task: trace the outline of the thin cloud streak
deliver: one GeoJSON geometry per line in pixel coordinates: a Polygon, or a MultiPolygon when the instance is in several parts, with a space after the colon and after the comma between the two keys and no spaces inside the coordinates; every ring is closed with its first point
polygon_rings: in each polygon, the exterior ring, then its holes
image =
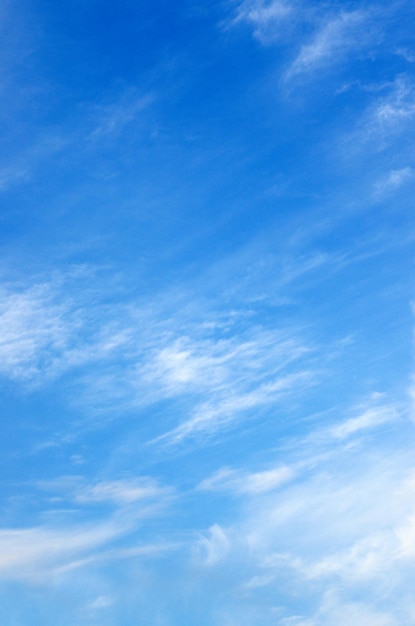
{"type": "Polygon", "coordinates": [[[213,434],[234,422],[237,417],[282,401],[300,388],[306,388],[315,382],[315,365],[310,366],[316,352],[302,341],[300,332],[295,329],[270,329],[247,320],[241,325],[241,320],[229,318],[228,327],[219,332],[208,324],[203,311],[193,318],[187,315],[169,319],[164,311],[148,304],[142,308],[124,304],[107,307],[97,301],[87,302],[88,290],[78,292],[76,301],[69,291],[51,283],[20,291],[8,289],[5,294],[0,322],[4,330],[0,349],[3,365],[3,375],[29,386],[52,385],[67,372],[72,372],[71,386],[77,387],[76,402],[93,411],[108,411],[116,405],[119,412],[135,407],[141,410],[161,400],[184,401],[187,419],[169,432],[160,436],[157,440],[177,443],[194,435],[213,434]],[[186,326],[186,336],[174,331],[175,327],[186,326]],[[93,377],[87,373],[94,363],[93,377]]]}
{"type": "Polygon", "coordinates": [[[333,65],[341,61],[348,54],[355,53],[367,44],[368,35],[367,31],[368,15],[361,11],[344,12],[334,18],[330,18],[317,32],[311,42],[303,45],[297,57],[286,71],[283,80],[288,81],[315,71],[325,66],[333,65]]]}
{"type": "Polygon", "coordinates": [[[232,494],[241,495],[260,495],[276,489],[290,481],[295,477],[295,469],[285,466],[281,466],[263,471],[249,473],[235,470],[231,468],[223,468],[219,470],[209,478],[203,480],[197,487],[198,490],[205,491],[227,491],[232,494]]]}
{"type": "MultiPolygon", "coordinates": [[[[366,151],[381,153],[392,147],[407,129],[411,129],[412,123],[415,116],[415,89],[412,79],[403,73],[397,77],[387,88],[387,92],[374,98],[357,123],[355,129],[346,135],[342,143],[343,151],[349,156],[354,156],[357,152],[366,151]]],[[[408,164],[400,173],[390,174],[389,180],[385,181],[386,185],[385,192],[392,187],[399,187],[409,175],[408,164]]],[[[382,191],[382,182],[379,190],[382,191]]],[[[404,159],[404,152],[401,153],[404,159]]]]}
{"type": "Polygon", "coordinates": [[[128,506],[145,502],[153,502],[161,504],[167,503],[175,492],[171,487],[161,486],[157,480],[147,476],[143,476],[126,479],[100,480],[93,482],[87,481],[80,475],[73,476],[65,476],[52,480],[35,482],[34,486],[41,492],[48,494],[54,494],[52,499],[84,505],[93,505],[99,503],[105,503],[117,507],[128,506]]]}
{"type": "Polygon", "coordinates": [[[202,403],[194,409],[195,415],[172,430],[154,439],[151,443],[164,443],[170,445],[176,445],[189,438],[211,436],[229,426],[246,412],[275,404],[287,398],[293,393],[297,393],[314,382],[315,374],[309,371],[302,371],[293,374],[281,377],[274,382],[262,384],[250,392],[237,392],[216,402],[202,403]]]}
{"type": "Polygon", "coordinates": [[[42,527],[14,530],[0,529],[0,544],[1,548],[0,567],[0,576],[7,579],[40,581],[48,576],[49,572],[66,561],[74,559],[74,555],[95,551],[124,533],[126,529],[111,522],[88,526],[82,526],[78,528],[57,529],[42,527]]]}
{"type": "Polygon", "coordinates": [[[258,39],[264,45],[275,43],[281,37],[285,36],[284,30],[287,21],[295,17],[296,12],[292,4],[278,0],[271,2],[267,2],[255,0],[244,0],[238,7],[235,17],[226,24],[227,28],[236,26],[241,23],[248,23],[253,29],[254,37],[258,39]]]}
{"type": "Polygon", "coordinates": [[[292,3],[276,1],[269,3],[258,0],[248,0],[239,4],[234,18],[227,25],[234,27],[242,23],[248,24],[253,29],[253,36],[264,45],[277,45],[283,43],[292,48],[294,58],[282,72],[282,84],[286,84],[306,78],[315,77],[318,69],[320,75],[322,69],[338,65],[349,57],[364,53],[376,44],[379,38],[379,27],[375,23],[373,10],[338,11],[338,7],[327,5],[320,7],[313,7],[299,3],[292,3]]]}

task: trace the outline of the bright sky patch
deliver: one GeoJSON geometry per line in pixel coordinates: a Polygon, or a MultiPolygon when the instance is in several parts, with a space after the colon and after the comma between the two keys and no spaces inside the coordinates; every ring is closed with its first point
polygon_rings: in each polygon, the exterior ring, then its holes
{"type": "Polygon", "coordinates": [[[119,2],[22,0],[1,7],[0,277],[1,499],[0,542],[0,622],[17,626],[351,626],[414,626],[415,510],[413,318],[415,78],[414,8],[411,3],[249,0],[202,3],[123,0],[119,2]]]}

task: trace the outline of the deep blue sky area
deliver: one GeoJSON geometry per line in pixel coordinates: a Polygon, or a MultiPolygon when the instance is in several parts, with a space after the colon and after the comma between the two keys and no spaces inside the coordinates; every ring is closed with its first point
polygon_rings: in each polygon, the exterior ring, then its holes
{"type": "Polygon", "coordinates": [[[415,626],[413,576],[415,564],[414,347],[415,48],[413,3],[278,0],[224,0],[208,2],[7,0],[0,9],[0,512],[0,623],[15,626],[277,626],[415,626]]]}

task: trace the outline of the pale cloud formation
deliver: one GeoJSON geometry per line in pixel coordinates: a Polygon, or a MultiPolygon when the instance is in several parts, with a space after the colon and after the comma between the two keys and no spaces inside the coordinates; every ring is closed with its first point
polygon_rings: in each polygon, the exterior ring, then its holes
{"type": "Polygon", "coordinates": [[[365,626],[399,626],[401,623],[395,616],[388,611],[382,611],[372,607],[364,602],[352,602],[343,600],[338,592],[334,591],[330,591],[324,595],[323,602],[315,617],[310,621],[300,622],[295,626],[305,626],[309,624],[313,626],[331,626],[335,624],[339,626],[350,626],[350,624],[365,624],[365,626]]]}
{"type": "Polygon", "coordinates": [[[374,194],[376,198],[382,198],[389,195],[411,181],[415,179],[415,172],[413,168],[408,166],[402,168],[391,170],[382,178],[375,183],[374,188],[374,194]]]}
{"type": "Polygon", "coordinates": [[[160,486],[156,480],[149,477],[130,479],[89,482],[81,476],[64,476],[51,480],[34,482],[25,486],[36,500],[43,503],[43,523],[22,528],[0,528],[0,578],[11,580],[22,580],[38,584],[49,583],[52,576],[64,576],[75,569],[86,568],[97,561],[126,559],[160,554],[172,549],[173,544],[148,542],[138,542],[135,534],[137,530],[163,512],[173,496],[173,489],[160,486]],[[82,523],[77,521],[85,512],[92,521],[82,523]],[[97,516],[94,511],[96,505],[107,505],[97,516]],[[121,538],[128,543],[119,548],[115,542],[121,538]]]}
{"type": "Polygon", "coordinates": [[[118,99],[107,104],[99,103],[92,108],[91,123],[95,128],[88,134],[88,139],[95,141],[115,136],[120,133],[127,127],[133,124],[142,113],[151,106],[155,98],[153,94],[140,94],[133,89],[120,95],[118,99]]]}
{"type": "Polygon", "coordinates": [[[143,500],[164,498],[169,493],[168,489],[160,487],[153,479],[147,478],[132,480],[116,480],[104,482],[99,482],[79,490],[75,495],[75,501],[82,503],[107,502],[113,502],[118,505],[131,504],[143,500]]]}
{"type": "Polygon", "coordinates": [[[368,36],[364,29],[367,19],[366,13],[359,11],[345,12],[333,18],[329,18],[317,31],[312,41],[303,45],[298,55],[285,74],[285,81],[311,72],[325,65],[330,65],[338,63],[350,52],[354,53],[364,45],[368,36]]]}
{"type": "Polygon", "coordinates": [[[283,80],[286,82],[312,74],[317,70],[340,63],[348,57],[357,54],[375,42],[375,29],[368,13],[362,10],[346,11],[336,11],[334,7],[326,6],[319,8],[297,3],[291,3],[278,1],[268,2],[261,0],[247,0],[238,5],[235,17],[230,22],[231,27],[244,22],[251,27],[255,38],[265,45],[277,44],[282,41],[289,42],[294,50],[294,59],[283,72],[283,80]]]}
{"type": "Polygon", "coordinates": [[[188,418],[172,430],[160,436],[159,440],[169,443],[177,443],[193,435],[210,435],[230,424],[239,416],[254,408],[264,407],[287,396],[295,389],[312,385],[315,373],[304,367],[314,351],[302,342],[295,330],[276,330],[270,331],[255,326],[237,338],[227,332],[227,337],[212,339],[211,330],[194,324],[193,334],[171,340],[167,336],[161,349],[157,346],[150,351],[150,355],[137,369],[137,386],[146,389],[155,397],[184,397],[188,399],[188,418]]]}
{"type": "Polygon", "coordinates": [[[239,388],[230,389],[232,395],[226,395],[213,402],[203,402],[195,407],[193,416],[172,430],[157,438],[156,441],[172,444],[177,444],[190,437],[208,437],[228,426],[245,413],[253,409],[259,409],[288,399],[290,394],[299,393],[314,383],[316,377],[312,371],[302,371],[279,377],[274,382],[260,384],[250,392],[239,388]]]}
{"type": "MultiPolygon", "coordinates": [[[[78,293],[76,299],[71,296],[70,278],[63,274],[48,282],[40,282],[31,287],[5,284],[0,286],[1,301],[0,306],[0,375],[28,384],[43,385],[70,369],[82,366],[92,362],[109,360],[115,352],[126,345],[130,340],[129,328],[125,328],[125,319],[120,323],[114,318],[114,311],[109,311],[97,305],[87,303],[88,291],[78,293]]],[[[119,308],[115,315],[120,317],[121,312],[119,308]]],[[[78,280],[82,286],[82,277],[78,280]]]]}
{"type": "Polygon", "coordinates": [[[11,291],[3,287],[0,308],[0,372],[8,377],[20,379],[31,379],[43,372],[53,369],[54,361],[66,348],[70,330],[64,320],[66,309],[65,305],[55,302],[48,286],[41,285],[27,290],[11,291]]]}
{"type": "Polygon", "coordinates": [[[76,528],[61,528],[39,527],[16,530],[0,529],[0,577],[8,579],[42,581],[56,568],[72,560],[76,557],[88,555],[105,545],[112,540],[125,532],[125,528],[112,521],[89,526],[83,526],[76,528]]]}
{"type": "Polygon", "coordinates": [[[214,524],[208,531],[205,536],[200,537],[195,548],[195,556],[199,565],[210,566],[218,564],[227,556],[230,546],[230,541],[224,528],[217,524],[214,524]]]}
{"type": "MultiPolygon", "coordinates": [[[[361,117],[355,130],[345,137],[344,144],[348,153],[352,155],[363,148],[368,148],[377,152],[383,151],[399,138],[407,128],[411,132],[412,123],[415,117],[415,89],[412,81],[407,75],[399,75],[387,88],[387,92],[374,98],[361,117]]],[[[407,182],[411,176],[411,165],[400,170],[392,171],[388,174],[386,180],[375,183],[380,186],[374,190],[380,192],[389,192],[407,182]]]]}
{"type": "Polygon", "coordinates": [[[414,87],[412,83],[408,81],[405,75],[397,78],[390,94],[376,103],[372,111],[373,118],[373,122],[378,124],[380,128],[385,127],[390,127],[394,128],[407,120],[411,120],[415,114],[415,106],[414,87]]]}
{"type": "Polygon", "coordinates": [[[239,471],[226,467],[219,470],[210,477],[204,480],[198,485],[198,489],[209,491],[228,491],[233,494],[240,495],[260,495],[278,488],[288,482],[295,476],[295,472],[292,468],[282,466],[264,471],[251,473],[239,471]]]}
{"type": "Polygon", "coordinates": [[[88,604],[87,609],[93,611],[104,609],[113,605],[114,601],[112,597],[110,596],[98,596],[97,598],[88,604]]]}
{"type": "Polygon", "coordinates": [[[54,480],[46,481],[37,481],[34,486],[42,492],[50,494],[56,499],[60,499],[83,505],[92,505],[98,503],[106,503],[119,507],[150,502],[165,503],[173,494],[172,488],[161,486],[153,477],[141,477],[104,481],[88,482],[81,476],[63,476],[54,480]]]}
{"type": "Polygon", "coordinates": [[[395,421],[398,417],[398,413],[395,407],[391,406],[379,406],[377,407],[369,408],[358,416],[350,418],[329,429],[327,434],[335,439],[342,440],[366,430],[375,428],[388,422],[395,421]]]}
{"type": "Polygon", "coordinates": [[[292,5],[287,2],[276,0],[269,2],[262,0],[244,0],[238,7],[236,15],[230,23],[232,26],[244,22],[250,25],[253,29],[254,36],[263,44],[268,44],[276,41],[280,36],[284,36],[284,29],[287,20],[291,18],[295,12],[292,5]]]}
{"type": "Polygon", "coordinates": [[[56,578],[62,580],[76,570],[89,567],[97,562],[104,561],[126,560],[136,558],[148,558],[161,555],[178,548],[175,544],[165,542],[159,544],[142,542],[137,546],[133,539],[127,548],[113,547],[120,538],[125,540],[137,528],[137,517],[115,515],[104,520],[98,520],[89,524],[68,524],[64,526],[43,525],[19,529],[0,528],[0,579],[11,581],[23,581],[31,584],[48,586],[56,578]]]}
{"type": "Polygon", "coordinates": [[[185,411],[178,425],[158,438],[164,442],[177,443],[193,435],[212,435],[255,408],[260,409],[282,401],[292,393],[314,384],[316,373],[308,364],[315,351],[302,339],[300,330],[293,328],[268,329],[261,326],[230,319],[225,329],[210,326],[205,312],[171,318],[157,303],[138,305],[113,304],[110,308],[102,305],[96,293],[90,301],[88,288],[83,286],[81,278],[76,277],[73,285],[64,275],[51,282],[24,289],[16,286],[4,286],[2,303],[0,307],[0,339],[1,374],[29,386],[44,386],[52,384],[69,370],[75,373],[70,382],[73,405],[84,407],[91,413],[113,410],[115,405],[118,412],[135,408],[142,409],[162,400],[185,401],[185,411]],[[76,299],[72,296],[74,285],[78,288],[76,299]],[[186,334],[180,332],[181,327],[186,328],[186,334]]]}
{"type": "Polygon", "coordinates": [[[407,574],[415,566],[415,549],[414,466],[410,451],[413,432],[409,421],[404,422],[399,410],[392,405],[371,406],[326,430],[324,438],[318,430],[300,445],[305,451],[286,449],[283,453],[288,460],[292,454],[292,462],[267,471],[248,472],[225,467],[198,484],[198,489],[213,492],[225,491],[242,498],[239,520],[213,533],[207,532],[203,541],[205,558],[210,549],[218,558],[212,558],[212,566],[231,567],[233,563],[244,564],[242,571],[250,577],[240,581],[243,588],[253,593],[262,588],[272,589],[283,578],[295,589],[313,589],[314,598],[320,597],[319,608],[305,615],[294,614],[281,620],[282,624],[327,626],[333,623],[349,624],[351,616],[365,615],[365,624],[393,625],[405,622],[414,611],[405,599],[398,615],[388,610],[388,601],[384,603],[385,609],[379,608],[378,593],[391,600],[398,593],[406,594],[407,574]],[[407,431],[408,449],[402,450],[399,456],[389,456],[386,444],[379,450],[377,434],[384,424],[389,424],[396,434],[397,422],[407,431]],[[372,433],[373,446],[346,446],[345,441],[352,437],[364,439],[369,428],[372,433]],[[361,603],[355,601],[355,590],[365,588],[365,601],[361,603]],[[220,549],[226,536],[226,549],[220,549]],[[343,589],[337,596],[337,588],[343,589]]]}

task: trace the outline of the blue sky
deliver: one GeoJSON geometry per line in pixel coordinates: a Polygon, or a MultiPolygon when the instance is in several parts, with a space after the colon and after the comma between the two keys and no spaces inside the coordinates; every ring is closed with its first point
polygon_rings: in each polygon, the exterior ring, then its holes
{"type": "Polygon", "coordinates": [[[0,8],[1,35],[0,246],[0,341],[1,435],[0,622],[16,626],[253,626],[415,626],[415,558],[414,301],[415,81],[414,5],[409,2],[305,2],[298,0],[141,1],[9,0],[0,8]]]}

